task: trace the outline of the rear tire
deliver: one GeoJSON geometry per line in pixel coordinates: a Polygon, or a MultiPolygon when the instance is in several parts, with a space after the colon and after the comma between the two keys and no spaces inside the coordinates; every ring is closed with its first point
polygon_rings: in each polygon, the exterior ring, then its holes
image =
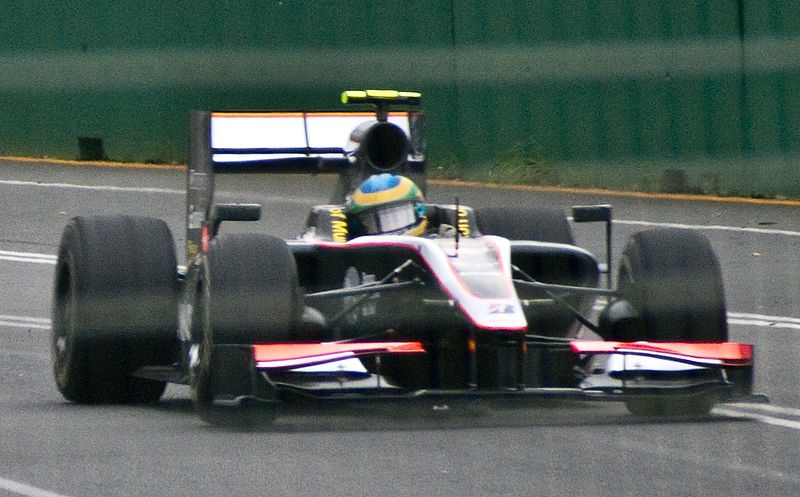
{"type": "Polygon", "coordinates": [[[512,240],[522,240],[569,244],[574,244],[571,226],[562,211],[555,209],[533,208],[522,209],[499,207],[488,207],[486,208],[475,209],[478,227],[482,234],[499,236],[512,240]]]}
{"type": "Polygon", "coordinates": [[[80,403],[148,403],[158,401],[167,383],[130,376],[137,368],[147,365],[170,365],[177,359],[177,293],[176,260],[172,236],[166,224],[159,219],[125,216],[97,217],[74,217],[66,226],[61,239],[56,267],[52,312],[52,330],[51,351],[55,381],[58,389],[67,400],[80,403]]]}

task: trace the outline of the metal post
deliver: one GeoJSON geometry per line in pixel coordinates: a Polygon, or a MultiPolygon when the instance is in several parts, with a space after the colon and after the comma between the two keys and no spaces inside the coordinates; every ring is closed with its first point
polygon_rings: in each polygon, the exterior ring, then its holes
{"type": "Polygon", "coordinates": [[[607,271],[606,278],[606,285],[607,289],[613,289],[612,277],[613,279],[612,263],[612,218],[610,215],[606,221],[606,267],[607,271]]]}
{"type": "Polygon", "coordinates": [[[204,223],[209,219],[211,207],[213,202],[213,174],[211,150],[211,114],[206,111],[190,111],[189,120],[189,128],[190,134],[188,156],[186,222],[187,235],[186,240],[186,263],[190,265],[199,252],[202,244],[202,231],[204,223]]]}

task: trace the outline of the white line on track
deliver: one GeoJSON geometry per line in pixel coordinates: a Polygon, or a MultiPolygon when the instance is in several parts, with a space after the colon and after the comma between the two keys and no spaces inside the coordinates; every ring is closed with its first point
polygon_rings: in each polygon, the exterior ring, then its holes
{"type": "Polygon", "coordinates": [[[767,315],[743,313],[728,312],[728,323],[734,325],[761,327],[776,329],[787,329],[800,330],[800,319],[792,317],[771,316],[767,315]]]}
{"type": "Polygon", "coordinates": [[[737,313],[729,312],[728,315],[729,318],[739,319],[762,320],[768,321],[777,320],[787,323],[790,323],[800,325],[800,318],[788,317],[780,317],[768,315],[759,314],[741,313],[737,313]]]}
{"type": "Polygon", "coordinates": [[[38,488],[11,480],[0,477],[0,488],[15,494],[27,497],[67,497],[67,496],[38,488]]]}
{"type": "MultiPolygon", "coordinates": [[[[107,185],[88,185],[68,183],[46,183],[33,181],[11,180],[0,180],[0,185],[70,189],[97,191],[106,191],[140,193],[151,193],[177,195],[186,195],[186,189],[174,189],[150,187],[127,187],[107,185]]],[[[284,202],[305,205],[319,203],[319,199],[314,197],[303,197],[283,195],[260,195],[264,202],[284,202]]],[[[221,197],[234,196],[239,197],[241,193],[217,189],[215,194],[221,197]]]]}
{"type": "Polygon", "coordinates": [[[32,181],[10,180],[0,180],[0,184],[14,186],[30,186],[37,187],[60,188],[100,191],[115,191],[126,192],[149,193],[160,193],[185,195],[186,189],[172,189],[149,187],[125,187],[106,185],[86,185],[66,183],[48,183],[32,181]]]}
{"type": "Polygon", "coordinates": [[[44,318],[39,318],[20,316],[0,315],[0,326],[17,327],[21,328],[38,329],[48,330],[51,329],[51,323],[50,319],[44,318]]]}
{"type": "Polygon", "coordinates": [[[739,232],[746,233],[752,233],[766,235],[778,235],[796,237],[800,237],[800,232],[796,231],[760,228],[754,228],[718,225],[698,225],[675,223],[654,222],[630,220],[613,220],[614,224],[638,226],[645,226],[673,228],[702,230],[709,231],[739,232]]]}
{"type": "MultiPolygon", "coordinates": [[[[767,415],[742,411],[733,407],[716,407],[713,412],[719,414],[730,417],[741,419],[748,419],[775,426],[793,429],[800,431],[800,421],[796,421],[767,415]]],[[[779,410],[788,410],[797,411],[793,409],[780,407],[779,410]]]]}
{"type": "Polygon", "coordinates": [[[740,403],[730,406],[738,410],[745,410],[749,411],[751,410],[760,411],[771,414],[800,418],[800,409],[777,406],[770,404],[761,404],[740,403]]]}
{"type": "Polygon", "coordinates": [[[0,260],[3,260],[17,262],[24,262],[46,264],[56,264],[56,256],[48,254],[21,252],[6,251],[0,250],[0,260]]]}

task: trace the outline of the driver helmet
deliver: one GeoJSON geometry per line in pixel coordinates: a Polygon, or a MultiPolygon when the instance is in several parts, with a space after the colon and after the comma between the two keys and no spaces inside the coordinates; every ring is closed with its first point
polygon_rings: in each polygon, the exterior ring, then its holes
{"type": "Polygon", "coordinates": [[[415,183],[406,177],[387,173],[370,176],[357,188],[347,200],[346,207],[349,213],[355,221],[358,231],[369,235],[388,234],[418,236],[424,233],[428,223],[426,215],[427,210],[422,193],[415,183]]]}

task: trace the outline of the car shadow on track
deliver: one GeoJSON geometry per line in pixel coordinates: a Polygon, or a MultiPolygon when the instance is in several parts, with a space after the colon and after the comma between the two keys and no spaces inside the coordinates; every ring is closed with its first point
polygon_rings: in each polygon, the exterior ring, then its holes
{"type": "Polygon", "coordinates": [[[203,422],[197,416],[189,399],[169,398],[143,409],[164,415],[196,419],[204,428],[209,430],[288,433],[297,432],[395,431],[414,430],[450,430],[487,428],[598,426],[652,425],[741,423],[749,420],[714,414],[703,416],[658,418],[643,418],[630,415],[622,403],[551,400],[522,407],[480,403],[454,405],[406,404],[400,406],[372,405],[301,406],[291,405],[282,406],[277,414],[273,409],[252,409],[244,413],[234,410],[228,419],[217,419],[214,424],[203,422]]]}

